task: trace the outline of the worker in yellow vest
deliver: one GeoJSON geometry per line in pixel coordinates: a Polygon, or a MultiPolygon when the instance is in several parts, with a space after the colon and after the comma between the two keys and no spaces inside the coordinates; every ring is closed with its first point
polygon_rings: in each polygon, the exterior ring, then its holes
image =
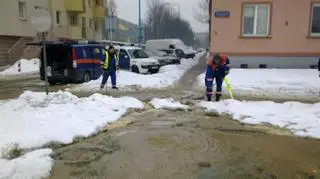
{"type": "Polygon", "coordinates": [[[116,55],[114,46],[110,45],[108,51],[105,51],[105,54],[103,59],[100,63],[101,66],[103,70],[103,79],[100,88],[103,89],[108,80],[109,76],[111,76],[112,88],[113,89],[118,89],[116,85],[116,71],[119,70],[119,65],[117,55],[116,55]]]}

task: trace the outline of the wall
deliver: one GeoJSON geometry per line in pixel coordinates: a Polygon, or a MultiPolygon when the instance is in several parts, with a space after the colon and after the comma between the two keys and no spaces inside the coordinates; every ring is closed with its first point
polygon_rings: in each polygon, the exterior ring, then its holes
{"type": "Polygon", "coordinates": [[[24,20],[19,19],[18,0],[0,0],[0,13],[1,11],[0,20],[0,35],[25,36],[36,36],[36,32],[33,28],[32,24],[31,23],[31,16],[33,15],[35,8],[34,10],[35,5],[48,8],[48,0],[24,0],[26,3],[26,17],[28,17],[24,20]]]}
{"type": "MultiPolygon", "coordinates": [[[[220,52],[225,52],[231,55],[236,56],[291,56],[312,57],[320,55],[320,39],[312,39],[308,38],[309,26],[310,18],[311,0],[231,0],[213,0],[213,10],[227,10],[231,12],[231,16],[227,18],[216,18],[212,15],[212,25],[211,36],[212,40],[211,45],[211,51],[220,52]],[[242,6],[242,2],[272,2],[271,16],[271,36],[268,38],[241,38],[242,6]],[[289,24],[286,26],[286,21],[289,24]]],[[[312,0],[316,2],[320,2],[320,0],[312,0]]]]}
{"type": "Polygon", "coordinates": [[[51,12],[52,19],[53,25],[53,34],[56,38],[57,37],[67,38],[68,17],[64,7],[64,0],[49,0],[49,5],[51,12]],[[56,17],[56,12],[59,11],[60,11],[61,15],[60,16],[60,22],[61,23],[57,24],[56,17]]]}

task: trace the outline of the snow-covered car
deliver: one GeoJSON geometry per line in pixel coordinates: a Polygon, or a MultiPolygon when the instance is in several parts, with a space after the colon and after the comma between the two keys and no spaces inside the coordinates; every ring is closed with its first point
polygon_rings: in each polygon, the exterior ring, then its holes
{"type": "Polygon", "coordinates": [[[183,41],[179,39],[155,39],[153,40],[148,40],[146,43],[146,49],[156,50],[160,50],[165,52],[169,54],[172,54],[180,58],[194,58],[195,56],[195,51],[191,48],[185,45],[183,41]]]}
{"type": "Polygon", "coordinates": [[[163,66],[171,64],[180,64],[180,58],[170,55],[169,55],[162,51],[152,51],[148,49],[146,50],[145,50],[147,54],[153,58],[157,59],[159,62],[161,67],[162,66],[163,66]]]}
{"type": "Polygon", "coordinates": [[[121,69],[125,69],[133,71],[132,72],[145,74],[150,73],[156,73],[159,71],[160,65],[159,61],[157,59],[149,57],[149,55],[143,50],[139,47],[131,46],[122,46],[117,48],[116,49],[118,54],[119,60],[119,65],[121,69]]]}

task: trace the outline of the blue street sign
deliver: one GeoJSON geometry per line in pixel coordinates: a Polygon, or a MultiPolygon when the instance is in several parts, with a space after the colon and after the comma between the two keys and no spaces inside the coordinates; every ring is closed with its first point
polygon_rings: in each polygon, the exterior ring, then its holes
{"type": "Polygon", "coordinates": [[[230,17],[230,11],[215,11],[215,17],[230,17]]]}

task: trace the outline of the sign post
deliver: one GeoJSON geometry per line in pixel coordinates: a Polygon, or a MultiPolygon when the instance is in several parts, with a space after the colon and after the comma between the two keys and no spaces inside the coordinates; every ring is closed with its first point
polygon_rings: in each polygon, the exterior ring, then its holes
{"type": "Polygon", "coordinates": [[[48,70],[47,66],[46,47],[45,36],[48,31],[50,30],[52,23],[52,21],[50,13],[48,9],[43,7],[36,6],[35,8],[35,12],[31,18],[31,21],[36,31],[41,34],[42,45],[43,51],[44,72],[45,82],[45,87],[46,93],[48,96],[49,91],[48,90],[48,70]]]}

